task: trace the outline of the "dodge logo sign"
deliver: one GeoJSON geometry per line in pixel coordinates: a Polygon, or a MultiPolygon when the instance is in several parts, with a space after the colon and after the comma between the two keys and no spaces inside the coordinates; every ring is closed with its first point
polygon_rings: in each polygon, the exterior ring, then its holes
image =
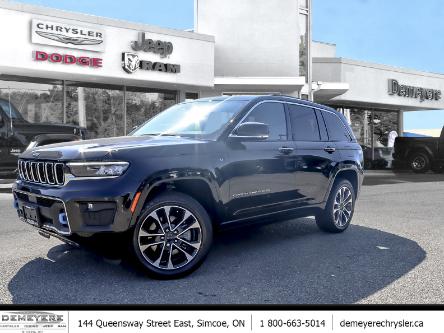
{"type": "Polygon", "coordinates": [[[59,46],[85,50],[103,52],[104,50],[104,30],[98,28],[86,27],[68,24],[45,21],[37,19],[32,19],[32,29],[31,34],[32,43],[39,44],[59,46]]]}

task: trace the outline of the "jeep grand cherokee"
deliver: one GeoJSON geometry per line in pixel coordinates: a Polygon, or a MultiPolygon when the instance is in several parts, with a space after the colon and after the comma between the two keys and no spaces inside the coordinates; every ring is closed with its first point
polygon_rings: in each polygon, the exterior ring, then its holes
{"type": "Polygon", "coordinates": [[[100,233],[127,233],[134,256],[151,276],[166,278],[185,275],[198,267],[209,251],[216,228],[261,220],[276,221],[283,218],[314,216],[320,229],[334,233],[343,232],[350,224],[363,178],[363,158],[362,151],[344,117],[333,109],[296,98],[272,95],[268,96],[240,96],[207,98],[178,104],[157,115],[135,130],[129,136],[50,145],[30,150],[21,155],[18,165],[19,176],[13,188],[15,204],[20,218],[38,228],[40,233],[71,242],[73,236],[88,236],[100,233]]]}

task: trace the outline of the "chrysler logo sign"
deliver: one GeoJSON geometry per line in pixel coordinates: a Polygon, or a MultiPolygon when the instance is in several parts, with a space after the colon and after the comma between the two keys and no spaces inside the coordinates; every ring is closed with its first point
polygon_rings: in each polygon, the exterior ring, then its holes
{"type": "Polygon", "coordinates": [[[128,52],[124,52],[122,55],[122,67],[127,73],[131,74],[135,72],[140,69],[142,70],[162,72],[167,73],[171,73],[175,74],[180,73],[180,65],[160,62],[155,62],[144,60],[139,59],[139,55],[135,53],[128,52]]]}
{"type": "Polygon", "coordinates": [[[50,22],[37,19],[32,19],[32,42],[37,44],[52,45],[85,50],[103,52],[104,50],[104,31],[100,29],[80,26],[63,23],[50,22]]]}

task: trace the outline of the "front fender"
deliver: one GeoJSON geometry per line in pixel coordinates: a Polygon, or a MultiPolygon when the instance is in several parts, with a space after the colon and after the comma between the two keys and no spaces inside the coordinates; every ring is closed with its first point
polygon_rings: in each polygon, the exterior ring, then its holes
{"type": "Polygon", "coordinates": [[[166,185],[170,184],[174,186],[174,182],[182,180],[195,180],[204,181],[208,186],[212,196],[212,200],[219,205],[221,205],[221,197],[218,184],[217,184],[215,176],[210,171],[202,169],[179,169],[175,170],[165,170],[152,175],[144,180],[144,181],[139,187],[137,191],[140,195],[138,202],[131,219],[130,226],[134,226],[137,221],[137,218],[143,209],[146,201],[153,189],[161,185],[166,185]]]}
{"type": "Polygon", "coordinates": [[[428,145],[422,144],[416,144],[412,146],[407,148],[405,154],[405,160],[407,160],[411,153],[415,151],[422,150],[426,151],[430,156],[430,157],[434,158],[435,155],[433,151],[428,145]]]}

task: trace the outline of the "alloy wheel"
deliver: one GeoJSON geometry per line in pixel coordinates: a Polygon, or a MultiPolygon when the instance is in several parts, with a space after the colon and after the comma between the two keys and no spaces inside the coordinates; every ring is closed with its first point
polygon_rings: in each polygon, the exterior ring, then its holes
{"type": "Polygon", "coordinates": [[[350,221],[352,215],[353,207],[353,196],[351,190],[347,186],[343,186],[339,188],[336,194],[333,206],[333,211],[334,221],[335,225],[339,228],[344,228],[350,221]]]}
{"type": "Polygon", "coordinates": [[[138,233],[138,243],[140,252],[147,261],[156,268],[166,270],[173,270],[184,266],[192,261],[198,253],[202,244],[202,231],[200,223],[194,214],[184,207],[166,205],[157,208],[148,215],[140,225],[138,233]]]}

